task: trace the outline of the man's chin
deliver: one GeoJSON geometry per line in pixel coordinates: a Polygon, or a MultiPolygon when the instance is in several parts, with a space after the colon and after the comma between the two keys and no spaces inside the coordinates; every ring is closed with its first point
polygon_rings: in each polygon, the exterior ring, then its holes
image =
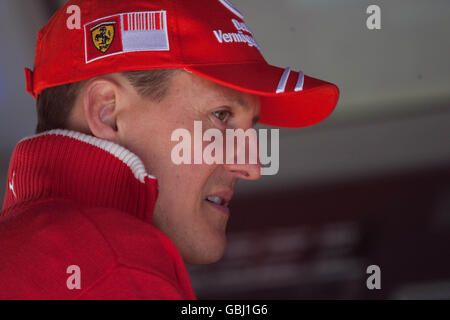
{"type": "Polygon", "coordinates": [[[183,255],[184,262],[188,264],[195,265],[204,265],[211,264],[215,263],[219,261],[223,258],[226,248],[226,236],[224,232],[222,235],[218,236],[218,238],[211,241],[211,240],[207,242],[207,247],[203,246],[206,242],[201,244],[203,244],[201,248],[197,248],[196,252],[191,252],[187,255],[183,255]]]}

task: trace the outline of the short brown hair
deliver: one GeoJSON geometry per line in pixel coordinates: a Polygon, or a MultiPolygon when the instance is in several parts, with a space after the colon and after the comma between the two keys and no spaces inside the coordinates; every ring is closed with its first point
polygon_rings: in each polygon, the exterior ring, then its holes
{"type": "MultiPolygon", "coordinates": [[[[38,96],[36,106],[38,121],[36,129],[36,133],[41,133],[49,130],[58,129],[67,129],[67,123],[70,113],[74,106],[75,101],[86,81],[82,81],[49,88],[46,89],[38,96]]],[[[128,80],[141,96],[156,101],[161,101],[167,93],[169,85],[169,81],[173,74],[178,69],[161,69],[157,70],[128,71],[122,73],[128,80]]]]}

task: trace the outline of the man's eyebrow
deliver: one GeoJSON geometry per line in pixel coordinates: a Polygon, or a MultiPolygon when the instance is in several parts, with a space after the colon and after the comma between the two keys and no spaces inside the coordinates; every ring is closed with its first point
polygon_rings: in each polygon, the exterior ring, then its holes
{"type": "MultiPolygon", "coordinates": [[[[238,96],[234,96],[232,100],[234,102],[239,106],[243,108],[246,111],[248,111],[250,108],[247,102],[240,97],[238,96]]],[[[255,115],[252,120],[254,126],[258,121],[259,121],[260,117],[259,115],[255,115]]]]}
{"type": "Polygon", "coordinates": [[[234,102],[240,106],[246,111],[250,110],[249,109],[249,107],[247,103],[247,102],[240,97],[239,96],[235,96],[232,98],[232,102],[234,102]]]}

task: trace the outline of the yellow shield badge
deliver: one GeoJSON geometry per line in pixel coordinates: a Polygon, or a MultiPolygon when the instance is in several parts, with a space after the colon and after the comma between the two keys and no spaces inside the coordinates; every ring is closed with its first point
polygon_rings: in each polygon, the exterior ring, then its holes
{"type": "Polygon", "coordinates": [[[104,22],[96,26],[91,29],[92,39],[94,45],[100,52],[105,53],[107,52],[113,42],[115,34],[115,25],[114,27],[115,22],[104,22]]]}

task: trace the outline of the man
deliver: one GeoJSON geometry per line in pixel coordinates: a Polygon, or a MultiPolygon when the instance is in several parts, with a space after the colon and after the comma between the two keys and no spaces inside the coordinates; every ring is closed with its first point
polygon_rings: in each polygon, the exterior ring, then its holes
{"type": "Polygon", "coordinates": [[[338,90],[334,85],[291,70],[271,66],[266,63],[250,30],[245,24],[241,13],[226,0],[183,0],[127,1],[76,0],[67,2],[39,33],[34,71],[26,69],[27,89],[37,99],[38,123],[36,136],[22,140],[13,152],[8,175],[8,187],[0,220],[0,299],[196,299],[184,264],[206,264],[218,261],[223,255],[226,245],[225,231],[230,212],[228,208],[238,179],[258,180],[262,169],[258,163],[175,164],[171,157],[174,145],[171,134],[179,128],[193,133],[194,121],[202,122],[202,130],[251,129],[257,121],[270,125],[296,128],[315,124],[329,115],[337,104],[338,90]],[[81,28],[68,28],[69,11],[80,8],[81,28]]]}

